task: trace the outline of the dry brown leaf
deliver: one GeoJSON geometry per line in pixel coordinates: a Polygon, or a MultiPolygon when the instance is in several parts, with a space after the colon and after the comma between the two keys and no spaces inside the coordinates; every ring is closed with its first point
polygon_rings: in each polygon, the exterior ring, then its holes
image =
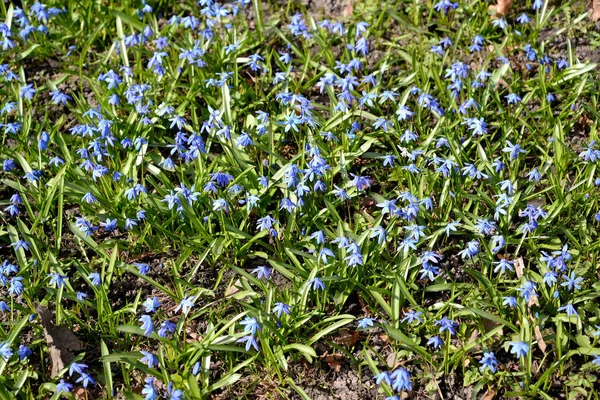
{"type": "Polygon", "coordinates": [[[346,0],[346,3],[344,8],[342,12],[342,16],[344,17],[348,17],[352,16],[354,8],[354,4],[355,0],[346,0]]]}
{"type": "Polygon", "coordinates": [[[546,354],[546,347],[547,347],[544,340],[543,341],[543,336],[539,327],[540,326],[535,326],[535,327],[534,331],[538,347],[539,347],[543,354],[546,354]]]}
{"type": "Polygon", "coordinates": [[[469,344],[476,341],[478,339],[479,335],[479,331],[476,329],[474,329],[471,334],[469,340],[468,339],[467,344],[469,344]]]}
{"type": "Polygon", "coordinates": [[[339,332],[338,336],[333,339],[334,343],[342,345],[350,346],[354,346],[358,340],[359,338],[359,333],[356,331],[351,331],[343,329],[339,332]]]}
{"type": "Polygon", "coordinates": [[[44,332],[44,336],[48,346],[50,353],[52,367],[51,374],[52,378],[59,373],[64,367],[72,361],[75,356],[74,352],[84,350],[84,343],[73,334],[68,328],[55,325],[52,319],[52,312],[38,304],[36,308],[44,332]]]}
{"type": "Polygon", "coordinates": [[[337,372],[341,370],[342,365],[340,361],[343,359],[343,356],[338,354],[329,354],[325,356],[325,359],[330,368],[337,372]]]}
{"type": "Polygon", "coordinates": [[[84,388],[82,387],[78,387],[73,390],[73,397],[77,400],[86,400],[86,392],[84,388]]]}
{"type": "Polygon", "coordinates": [[[492,400],[495,398],[496,392],[492,389],[488,389],[484,394],[479,400],[492,400]]]}
{"type": "MultiPolygon", "coordinates": [[[[485,333],[487,333],[499,326],[499,324],[493,321],[485,319],[483,319],[482,322],[484,327],[485,333]]],[[[503,329],[500,329],[500,330],[498,333],[499,336],[503,336],[503,329]]]]}
{"type": "Polygon", "coordinates": [[[242,282],[247,282],[246,278],[242,276],[235,281],[233,285],[228,288],[225,294],[226,299],[227,298],[232,297],[241,292],[245,290],[243,286],[242,282]]]}
{"type": "Polygon", "coordinates": [[[512,5],[513,1],[514,0],[498,0],[498,3],[494,6],[490,6],[495,9],[496,13],[498,16],[502,16],[506,14],[510,9],[512,5]]]}
{"type": "Polygon", "coordinates": [[[516,274],[518,279],[520,279],[523,275],[524,270],[525,266],[524,265],[523,259],[522,257],[518,257],[514,262],[516,274]]]}
{"type": "Polygon", "coordinates": [[[591,17],[592,21],[596,22],[600,20],[600,0],[593,0],[592,3],[592,12],[591,17]]]}

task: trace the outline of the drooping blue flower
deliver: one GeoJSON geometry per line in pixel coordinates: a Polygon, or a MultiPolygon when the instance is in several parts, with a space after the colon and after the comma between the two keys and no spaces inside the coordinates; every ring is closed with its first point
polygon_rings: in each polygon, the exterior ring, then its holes
{"type": "Polygon", "coordinates": [[[442,339],[438,336],[433,336],[428,339],[427,345],[430,345],[434,347],[435,348],[441,348],[443,344],[443,343],[442,339]]]}
{"type": "Polygon", "coordinates": [[[399,391],[405,390],[410,392],[412,389],[412,382],[410,379],[410,375],[408,371],[404,368],[400,367],[392,372],[391,375],[392,381],[393,379],[392,387],[394,390],[399,391]]]}
{"type": "Polygon", "coordinates": [[[151,353],[147,351],[140,351],[140,353],[144,356],[139,360],[144,364],[148,365],[149,368],[153,368],[158,365],[159,365],[159,362],[156,356],[151,353]]]}
{"type": "Polygon", "coordinates": [[[265,266],[259,266],[253,270],[252,273],[257,275],[258,280],[259,279],[270,279],[270,278],[272,274],[271,270],[267,267],[265,266]]]}
{"type": "Polygon", "coordinates": [[[161,303],[160,302],[156,296],[154,296],[154,297],[146,299],[143,304],[146,313],[153,313],[157,311],[160,307],[161,303]]]}
{"type": "Polygon", "coordinates": [[[183,298],[175,309],[175,312],[177,312],[181,309],[183,314],[187,316],[189,312],[194,305],[195,299],[196,301],[196,296],[188,296],[183,298]]]}
{"type": "Polygon", "coordinates": [[[287,316],[288,315],[290,314],[291,306],[282,302],[276,302],[274,308],[273,307],[273,312],[277,313],[277,318],[281,318],[281,316],[284,312],[287,316]]]}
{"type": "Polygon", "coordinates": [[[8,341],[4,341],[0,343],[0,356],[6,360],[8,360],[13,354],[13,352],[8,341]]]}
{"type": "Polygon", "coordinates": [[[312,290],[316,290],[315,291],[319,289],[321,290],[325,290],[325,285],[322,280],[317,277],[314,278],[307,282],[306,286],[312,286],[312,290]]]}
{"type": "Polygon", "coordinates": [[[139,320],[142,323],[141,327],[143,331],[144,329],[144,335],[149,336],[154,332],[154,327],[151,316],[146,314],[141,316],[139,320]]]}
{"type": "Polygon", "coordinates": [[[261,331],[262,329],[255,317],[250,317],[246,316],[245,319],[239,324],[244,326],[244,331],[245,333],[249,333],[253,335],[255,335],[257,331],[261,331]]]}
{"type": "Polygon", "coordinates": [[[56,386],[56,393],[68,393],[73,389],[73,385],[69,383],[62,379],[61,379],[59,383],[56,386]]]}
{"type": "Polygon", "coordinates": [[[525,357],[529,351],[529,345],[521,341],[516,341],[518,342],[510,342],[511,348],[510,352],[512,353],[510,354],[515,354],[518,358],[523,357],[525,357]]]}
{"type": "Polygon", "coordinates": [[[249,351],[253,346],[256,351],[259,351],[258,344],[254,335],[249,335],[236,340],[237,343],[245,343],[245,351],[249,351]]]}

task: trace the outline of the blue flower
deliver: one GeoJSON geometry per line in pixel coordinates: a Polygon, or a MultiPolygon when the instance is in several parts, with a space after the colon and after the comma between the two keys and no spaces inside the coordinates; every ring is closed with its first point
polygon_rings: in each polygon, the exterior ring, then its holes
{"type": "Polygon", "coordinates": [[[141,391],[142,395],[145,395],[145,400],[154,400],[158,399],[159,395],[160,395],[157,389],[155,388],[154,383],[155,378],[153,377],[149,377],[145,379],[145,384],[143,390],[141,391]]]}
{"type": "Polygon", "coordinates": [[[156,296],[152,297],[154,298],[149,298],[144,301],[143,305],[145,308],[146,313],[151,313],[156,312],[159,308],[161,304],[156,296]]]}
{"type": "Polygon", "coordinates": [[[138,263],[136,262],[132,264],[137,267],[138,267],[139,272],[141,275],[145,275],[149,272],[151,268],[150,265],[149,265],[145,263],[138,263]]]}
{"type": "Polygon", "coordinates": [[[173,333],[174,332],[176,328],[176,324],[168,320],[162,322],[158,331],[158,333],[159,337],[166,338],[169,333],[173,333]]]}
{"type": "Polygon", "coordinates": [[[140,352],[143,356],[140,360],[142,363],[147,364],[149,368],[153,368],[159,364],[157,357],[151,353],[146,351],[140,351],[140,352]]]}
{"type": "Polygon", "coordinates": [[[376,384],[380,385],[383,382],[391,386],[392,384],[392,377],[390,372],[384,371],[383,371],[374,376],[374,378],[376,382],[376,384]]]}
{"type": "Polygon", "coordinates": [[[510,349],[511,354],[515,354],[518,358],[526,356],[529,351],[529,345],[523,342],[519,341],[517,342],[510,342],[511,347],[512,345],[511,351],[510,349]]]}
{"type": "Polygon", "coordinates": [[[445,331],[449,331],[451,335],[455,335],[456,333],[456,328],[460,325],[453,320],[449,320],[445,315],[442,319],[435,321],[435,323],[434,324],[439,326],[439,333],[443,333],[445,331]]]}
{"type": "Polygon", "coordinates": [[[510,160],[514,160],[518,158],[520,153],[526,153],[526,151],[522,149],[521,148],[519,144],[514,144],[514,145],[508,140],[506,140],[506,147],[501,151],[505,152],[510,153],[510,160]]]}
{"type": "Polygon", "coordinates": [[[92,376],[84,372],[83,371],[80,375],[80,376],[76,381],[76,383],[81,383],[84,388],[87,388],[89,384],[94,385],[96,382],[92,376]]]}
{"type": "Polygon", "coordinates": [[[175,312],[177,312],[181,309],[183,314],[187,316],[189,312],[194,305],[194,302],[196,298],[196,296],[187,296],[189,297],[184,297],[179,304],[175,309],[175,312]]]}
{"type": "Polygon", "coordinates": [[[273,307],[273,312],[277,313],[277,316],[279,319],[284,312],[287,315],[291,314],[290,313],[291,306],[288,305],[282,302],[276,302],[274,308],[273,307]]]}
{"type": "Polygon", "coordinates": [[[62,379],[61,379],[59,383],[56,386],[56,393],[69,393],[73,387],[73,385],[69,383],[62,379]]]}
{"type": "Polygon", "coordinates": [[[24,345],[20,345],[18,350],[17,353],[19,357],[19,360],[22,361],[26,358],[28,358],[32,353],[32,352],[28,347],[24,345]]]}
{"type": "Polygon", "coordinates": [[[408,371],[404,368],[400,367],[391,373],[391,376],[393,380],[392,387],[394,389],[397,391],[403,391],[401,390],[412,391],[412,383],[410,379],[410,375],[408,371]]]}
{"type": "Polygon", "coordinates": [[[88,275],[88,279],[91,281],[92,285],[97,287],[98,286],[101,284],[101,277],[99,273],[97,273],[93,272],[88,275]]]}
{"type": "Polygon", "coordinates": [[[47,276],[51,278],[50,279],[49,285],[51,286],[55,286],[58,288],[60,288],[66,285],[66,282],[67,276],[59,274],[60,273],[51,273],[47,276]]]}
{"type": "Polygon", "coordinates": [[[511,296],[507,297],[503,297],[503,303],[501,304],[509,306],[510,308],[514,308],[517,307],[517,299],[514,297],[511,296]]]}
{"type": "Polygon", "coordinates": [[[433,346],[434,348],[438,348],[442,347],[443,343],[442,339],[438,336],[433,336],[428,340],[427,345],[433,346]]]}
{"type": "Polygon", "coordinates": [[[482,364],[481,369],[482,373],[486,368],[488,369],[493,373],[495,373],[497,368],[498,362],[494,354],[494,352],[484,352],[484,354],[481,360],[480,359],[480,364],[482,364]]]}
{"type": "Polygon", "coordinates": [[[568,276],[563,274],[561,278],[565,279],[565,282],[561,283],[561,286],[566,287],[570,292],[574,290],[576,291],[581,289],[580,283],[584,280],[582,277],[578,277],[575,273],[576,272],[570,272],[572,273],[568,276]]]}
{"type": "Polygon", "coordinates": [[[443,12],[444,14],[448,14],[448,12],[452,9],[456,9],[459,7],[459,3],[453,3],[449,0],[440,0],[439,2],[434,5],[434,9],[439,12],[443,12]]]}
{"type": "Polygon", "coordinates": [[[255,335],[257,331],[261,331],[262,330],[256,319],[256,318],[246,316],[244,320],[239,324],[244,326],[244,332],[246,333],[250,333],[253,335],[255,335]]]}
{"type": "Polygon", "coordinates": [[[254,335],[248,335],[237,340],[236,342],[239,343],[246,343],[245,346],[245,351],[249,351],[251,347],[254,347],[255,351],[259,351],[258,344],[254,335]]]}
{"type": "Polygon", "coordinates": [[[476,240],[471,240],[473,241],[468,242],[466,248],[462,250],[458,253],[461,257],[463,260],[467,258],[472,258],[479,253],[479,249],[480,243],[476,240]]]}
{"type": "Polygon", "coordinates": [[[6,360],[8,360],[13,354],[13,352],[8,341],[5,341],[0,343],[0,356],[6,360]]]}
{"type": "Polygon", "coordinates": [[[26,100],[31,100],[37,91],[38,90],[34,89],[32,84],[28,84],[26,85],[21,87],[20,92],[20,97],[26,100]]]}
{"type": "Polygon", "coordinates": [[[531,281],[527,281],[520,287],[516,289],[521,293],[521,297],[525,299],[525,301],[529,302],[531,298],[536,297],[537,297],[537,295],[535,291],[537,289],[537,285],[531,281]]]}
{"type": "Polygon", "coordinates": [[[499,270],[501,275],[505,273],[507,269],[511,271],[515,271],[514,270],[512,266],[514,265],[514,261],[510,261],[503,258],[499,262],[495,262],[492,264],[496,265],[496,268],[494,269],[494,273],[498,273],[499,270]]]}
{"type": "Polygon", "coordinates": [[[358,328],[362,329],[366,329],[370,328],[374,326],[374,322],[376,322],[376,320],[372,318],[366,317],[358,321],[358,328]]]}
{"type": "Polygon", "coordinates": [[[405,312],[404,317],[401,321],[402,322],[408,321],[408,324],[410,324],[414,322],[414,321],[418,321],[419,323],[423,322],[420,316],[420,315],[424,314],[420,311],[416,312],[414,310],[410,310],[407,312],[405,312]]]}
{"type": "Polygon", "coordinates": [[[149,315],[142,315],[139,320],[142,324],[141,327],[144,331],[144,335],[149,336],[154,332],[154,326],[152,321],[152,317],[149,315]]]}
{"type": "Polygon", "coordinates": [[[572,303],[570,303],[558,308],[558,311],[565,311],[566,313],[569,317],[574,316],[578,316],[578,314],[572,303]]]}
{"type": "Polygon", "coordinates": [[[272,275],[271,271],[268,267],[264,266],[259,266],[253,270],[252,273],[257,275],[258,280],[259,279],[270,279],[271,275],[272,275]]]}
{"type": "Polygon", "coordinates": [[[311,286],[312,284],[312,290],[319,290],[317,289],[325,290],[325,285],[322,280],[316,277],[307,282],[306,286],[311,286]]]}
{"type": "Polygon", "coordinates": [[[10,244],[13,246],[15,250],[16,251],[22,248],[26,251],[29,251],[29,247],[30,243],[26,241],[19,239],[15,242],[10,244]]]}

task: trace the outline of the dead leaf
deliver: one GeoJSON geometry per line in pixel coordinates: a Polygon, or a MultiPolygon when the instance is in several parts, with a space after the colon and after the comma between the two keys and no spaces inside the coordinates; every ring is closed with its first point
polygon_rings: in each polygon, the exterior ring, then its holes
{"type": "Polygon", "coordinates": [[[592,3],[592,10],[591,17],[592,21],[596,22],[600,20],[600,0],[593,0],[592,3]]]}
{"type": "Polygon", "coordinates": [[[469,344],[476,341],[478,339],[479,335],[479,331],[476,329],[474,329],[471,334],[469,340],[468,339],[467,344],[469,344]]]}
{"type": "Polygon", "coordinates": [[[334,343],[341,345],[351,346],[355,345],[359,338],[359,333],[356,331],[350,331],[345,329],[341,329],[338,335],[338,336],[333,339],[334,343]]]}
{"type": "Polygon", "coordinates": [[[354,8],[354,4],[355,0],[346,0],[346,3],[344,8],[342,12],[342,16],[344,17],[348,17],[352,16],[354,8]]]}
{"type": "Polygon", "coordinates": [[[513,1],[514,0],[498,0],[498,3],[494,6],[490,6],[491,9],[495,9],[496,13],[496,15],[501,16],[505,15],[510,9],[512,5],[513,1]]]}
{"type": "Polygon", "coordinates": [[[492,400],[495,398],[496,392],[492,389],[488,389],[484,394],[479,400],[492,400]]]}
{"type": "Polygon", "coordinates": [[[236,280],[233,285],[228,288],[225,294],[226,299],[227,298],[232,297],[239,293],[240,292],[245,290],[242,284],[242,281],[247,282],[247,280],[245,277],[241,277],[236,280]]]}
{"type": "MultiPolygon", "coordinates": [[[[499,324],[493,321],[485,319],[483,319],[482,322],[484,327],[485,333],[487,333],[499,326],[499,324]]],[[[498,333],[499,336],[503,336],[503,329],[501,328],[498,333]]]]}
{"type": "Polygon", "coordinates": [[[520,279],[523,275],[524,270],[525,266],[524,265],[523,259],[522,257],[518,257],[514,262],[516,274],[518,279],[520,279]]]}
{"type": "Polygon", "coordinates": [[[340,361],[342,361],[344,357],[340,354],[326,354],[328,355],[324,355],[324,357],[326,361],[330,368],[337,372],[341,370],[342,365],[340,361]]]}
{"type": "Polygon", "coordinates": [[[73,390],[73,395],[76,400],[85,400],[86,398],[86,392],[84,388],[82,387],[78,387],[73,390]]]}
{"type": "Polygon", "coordinates": [[[49,310],[37,304],[36,309],[44,332],[44,336],[49,349],[52,366],[51,376],[53,377],[59,373],[64,367],[72,361],[75,356],[74,352],[84,350],[84,343],[73,334],[68,328],[55,325],[52,320],[53,316],[49,310]]]}
{"type": "Polygon", "coordinates": [[[543,341],[543,336],[539,327],[539,326],[536,325],[534,331],[538,347],[539,347],[543,354],[546,354],[546,347],[547,347],[544,340],[543,341]]]}

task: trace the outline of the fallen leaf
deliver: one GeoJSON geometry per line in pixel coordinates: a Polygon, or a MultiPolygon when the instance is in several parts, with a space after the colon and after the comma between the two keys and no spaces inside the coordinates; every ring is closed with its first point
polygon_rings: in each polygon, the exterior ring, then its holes
{"type": "Polygon", "coordinates": [[[513,1],[514,0],[498,0],[498,3],[494,6],[490,6],[490,8],[495,8],[496,13],[498,16],[502,16],[506,14],[510,9],[512,5],[513,1]]]}
{"type": "Polygon", "coordinates": [[[68,364],[72,361],[75,356],[74,352],[84,350],[84,343],[73,334],[68,328],[55,325],[52,319],[52,312],[38,304],[36,308],[43,330],[45,339],[49,348],[52,367],[51,376],[54,377],[68,364]]]}
{"type": "Polygon", "coordinates": [[[515,267],[515,271],[518,279],[520,279],[523,275],[524,270],[525,266],[524,265],[523,258],[521,257],[516,258],[514,263],[515,267]]]}
{"type": "Polygon", "coordinates": [[[73,390],[73,397],[77,400],[85,400],[86,398],[86,392],[84,388],[82,387],[77,387],[77,388],[73,390]]]}
{"type": "Polygon", "coordinates": [[[227,298],[232,297],[241,292],[245,290],[242,284],[242,280],[246,282],[248,281],[245,277],[241,277],[236,280],[233,285],[228,288],[225,294],[226,299],[227,298]]]}
{"type": "Polygon", "coordinates": [[[342,16],[345,17],[347,17],[352,16],[354,8],[354,4],[355,0],[346,0],[346,3],[344,8],[342,12],[342,16]]]}
{"type": "Polygon", "coordinates": [[[492,400],[495,398],[496,392],[492,389],[488,389],[484,394],[479,400],[492,400]]]}
{"type": "Polygon", "coordinates": [[[327,354],[329,355],[325,355],[325,359],[330,368],[337,372],[341,370],[342,365],[340,361],[343,359],[343,356],[339,354],[327,354]]]}
{"type": "Polygon", "coordinates": [[[593,0],[592,5],[592,12],[591,17],[592,21],[596,22],[600,20],[600,0],[593,0]]]}
{"type": "MultiPolygon", "coordinates": [[[[482,320],[482,321],[485,331],[485,333],[487,333],[499,326],[499,324],[493,321],[485,319],[482,320]]],[[[498,333],[499,336],[503,336],[503,329],[500,329],[498,333]]]]}
{"type": "Polygon", "coordinates": [[[544,340],[543,341],[543,336],[539,327],[539,326],[536,325],[534,331],[538,347],[539,347],[543,354],[546,354],[546,347],[547,347],[544,340]]]}
{"type": "Polygon", "coordinates": [[[333,339],[333,341],[337,344],[349,346],[354,346],[358,340],[359,338],[359,333],[356,331],[351,331],[343,329],[339,332],[338,336],[333,339]]]}
{"type": "Polygon", "coordinates": [[[469,344],[476,341],[478,339],[479,335],[479,331],[476,329],[474,329],[471,334],[469,340],[468,339],[467,344],[469,344]]]}

